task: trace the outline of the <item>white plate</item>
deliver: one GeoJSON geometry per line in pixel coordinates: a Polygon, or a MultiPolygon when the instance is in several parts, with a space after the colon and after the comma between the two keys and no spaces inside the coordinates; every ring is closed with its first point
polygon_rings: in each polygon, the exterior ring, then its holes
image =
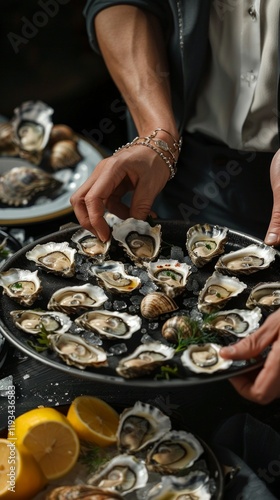
{"type": "MultiPolygon", "coordinates": [[[[70,203],[70,197],[86,180],[93,171],[96,166],[104,157],[99,151],[90,144],[81,138],[78,142],[78,149],[83,159],[73,168],[64,168],[54,173],[53,176],[63,181],[64,187],[61,193],[54,199],[48,199],[45,195],[38,198],[33,205],[26,207],[0,207],[0,224],[7,225],[16,225],[44,221],[60,217],[73,211],[72,207],[70,203]]],[[[5,172],[9,169],[21,165],[32,165],[28,162],[15,157],[2,157],[0,160],[0,174],[5,172]]]]}

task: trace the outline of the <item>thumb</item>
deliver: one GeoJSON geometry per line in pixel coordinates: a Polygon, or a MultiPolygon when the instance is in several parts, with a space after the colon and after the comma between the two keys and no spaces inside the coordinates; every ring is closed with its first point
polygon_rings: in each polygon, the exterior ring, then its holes
{"type": "Polygon", "coordinates": [[[280,149],[274,156],[271,165],[270,170],[270,174],[271,186],[273,194],[273,207],[272,214],[269,226],[264,240],[266,244],[275,246],[280,245],[280,149]]]}

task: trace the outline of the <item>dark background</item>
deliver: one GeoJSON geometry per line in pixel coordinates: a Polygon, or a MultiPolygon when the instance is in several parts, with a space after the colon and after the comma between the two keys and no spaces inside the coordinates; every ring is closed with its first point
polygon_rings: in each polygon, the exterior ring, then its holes
{"type": "Polygon", "coordinates": [[[0,103],[0,115],[8,120],[12,117],[14,109],[26,100],[42,100],[54,109],[53,120],[55,124],[64,123],[70,126],[78,133],[92,139],[102,146],[111,150],[121,145],[126,137],[126,127],[123,102],[109,75],[101,57],[92,50],[89,44],[83,12],[86,0],[11,0],[7,1],[1,0],[0,38],[1,56],[0,103]]]}

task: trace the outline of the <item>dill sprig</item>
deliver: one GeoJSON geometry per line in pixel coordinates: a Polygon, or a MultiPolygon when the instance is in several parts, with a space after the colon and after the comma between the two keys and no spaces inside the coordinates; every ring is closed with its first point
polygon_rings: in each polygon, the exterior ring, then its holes
{"type": "Polygon", "coordinates": [[[45,328],[44,325],[41,325],[40,331],[36,337],[36,342],[31,341],[33,340],[28,340],[27,343],[29,345],[37,352],[42,352],[48,349],[50,344],[50,342],[48,338],[48,335],[52,332],[48,332],[45,328]]]}
{"type": "Polygon", "coordinates": [[[98,470],[103,464],[107,462],[109,458],[107,454],[103,455],[106,452],[96,445],[86,442],[88,443],[82,443],[80,453],[79,460],[86,468],[88,474],[91,474],[98,470]]]}
{"type": "Polygon", "coordinates": [[[190,345],[195,344],[213,343],[217,342],[217,335],[216,335],[211,332],[206,332],[200,329],[199,332],[199,336],[197,332],[193,333],[187,337],[181,336],[179,333],[178,338],[178,342],[176,347],[175,348],[175,352],[177,353],[186,350],[190,345]]]}
{"type": "Polygon", "coordinates": [[[169,380],[173,378],[179,378],[178,367],[176,366],[171,367],[170,365],[164,365],[160,367],[160,372],[155,376],[155,380],[160,380],[164,379],[165,380],[169,380]]]}

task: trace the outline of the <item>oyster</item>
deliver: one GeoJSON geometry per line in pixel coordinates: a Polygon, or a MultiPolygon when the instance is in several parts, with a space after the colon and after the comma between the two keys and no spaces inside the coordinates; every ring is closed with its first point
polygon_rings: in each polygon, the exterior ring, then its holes
{"type": "Polygon", "coordinates": [[[252,289],[249,295],[245,306],[251,309],[257,306],[260,307],[263,312],[270,313],[274,311],[280,307],[280,282],[274,281],[276,282],[268,282],[260,283],[254,287],[252,289]]]}
{"type": "Polygon", "coordinates": [[[97,262],[103,261],[106,257],[108,253],[110,246],[111,242],[110,238],[107,242],[103,242],[92,233],[84,228],[81,228],[72,235],[71,239],[77,246],[78,252],[83,255],[97,262]]]}
{"type": "Polygon", "coordinates": [[[172,312],[178,309],[178,305],[176,303],[172,298],[161,292],[151,292],[146,295],[142,300],[140,306],[141,313],[144,318],[151,319],[156,318],[161,315],[167,313],[172,312]]]}
{"type": "Polygon", "coordinates": [[[20,304],[23,305],[28,306],[32,305],[39,296],[42,289],[41,279],[38,276],[38,271],[33,271],[16,268],[11,268],[6,271],[2,271],[0,274],[0,284],[3,288],[3,293],[10,297],[20,304]]]}
{"type": "Polygon", "coordinates": [[[222,358],[219,353],[221,346],[213,343],[198,345],[192,345],[187,348],[183,353],[181,357],[182,364],[187,368],[196,373],[200,373],[211,374],[219,370],[224,370],[229,368],[232,364],[232,360],[227,360],[222,358]]]}
{"type": "Polygon", "coordinates": [[[152,443],[158,440],[166,433],[171,430],[171,419],[156,407],[138,400],[133,407],[125,409],[120,415],[119,424],[117,432],[117,445],[121,453],[136,453],[145,448],[152,443]]]}
{"type": "Polygon", "coordinates": [[[98,286],[93,285],[89,283],[79,286],[71,286],[62,288],[54,292],[50,298],[47,307],[50,310],[62,311],[68,314],[74,313],[78,313],[83,310],[100,307],[108,298],[102,289],[98,286]]]}
{"type": "Polygon", "coordinates": [[[133,353],[121,360],[116,368],[118,374],[125,378],[133,378],[147,375],[151,373],[167,361],[171,360],[175,353],[174,349],[158,342],[151,342],[138,346],[133,353]]]}
{"type": "Polygon", "coordinates": [[[193,465],[193,464],[204,451],[202,446],[195,436],[192,434],[183,430],[171,430],[158,441],[154,445],[150,451],[148,452],[146,462],[149,470],[152,470],[157,472],[171,474],[176,473],[193,465]]]}
{"type": "Polygon", "coordinates": [[[99,282],[105,289],[114,293],[130,293],[137,289],[141,286],[141,282],[140,278],[133,276],[128,275],[125,271],[124,263],[115,261],[109,260],[99,265],[94,265],[89,268],[90,273],[97,278],[99,282]]]}
{"type": "Polygon", "coordinates": [[[275,259],[276,253],[275,249],[264,244],[260,245],[253,244],[239,250],[231,252],[220,257],[215,266],[216,270],[223,273],[236,275],[241,274],[250,274],[269,267],[269,266],[275,259]]]}
{"type": "Polygon", "coordinates": [[[30,251],[26,252],[26,257],[27,259],[35,262],[37,266],[49,272],[66,277],[70,277],[74,276],[75,272],[75,258],[76,250],[70,247],[67,241],[58,243],[50,242],[43,244],[39,244],[33,247],[30,251]]]}
{"type": "Polygon", "coordinates": [[[131,260],[137,264],[142,265],[143,262],[156,259],[160,250],[161,244],[161,226],[158,224],[153,227],[147,222],[131,218],[124,220],[113,225],[112,234],[113,238],[119,242],[131,260]]]}
{"type": "Polygon", "coordinates": [[[2,122],[4,123],[0,123],[0,154],[6,155],[9,156],[16,156],[18,153],[18,147],[15,143],[14,141],[14,137],[13,128],[10,122],[2,122]]]}
{"type": "Polygon", "coordinates": [[[201,267],[217,256],[224,252],[224,247],[228,237],[228,228],[216,225],[212,226],[207,223],[203,225],[198,224],[191,227],[187,230],[186,246],[189,256],[194,264],[198,267],[201,267]]]}
{"type": "Polygon", "coordinates": [[[94,475],[88,478],[87,483],[102,488],[114,490],[124,495],[137,489],[142,488],[145,486],[148,480],[148,472],[145,463],[141,460],[129,455],[117,455],[108,462],[94,475]]]}
{"type": "Polygon", "coordinates": [[[26,332],[33,335],[38,335],[43,331],[54,334],[54,333],[63,334],[69,330],[72,324],[71,320],[66,314],[59,312],[55,312],[28,310],[15,310],[10,313],[13,321],[16,326],[26,332]]]}
{"type": "Polygon", "coordinates": [[[251,333],[259,327],[262,316],[261,310],[259,307],[255,307],[253,310],[239,309],[235,309],[219,312],[210,316],[204,324],[203,328],[207,330],[212,330],[222,334],[224,333],[233,334],[238,337],[245,337],[251,333]]]}
{"type": "Polygon", "coordinates": [[[7,205],[16,207],[28,205],[33,200],[40,194],[47,193],[52,193],[60,188],[63,184],[62,182],[38,167],[24,165],[22,166],[17,166],[12,168],[0,176],[0,202],[7,205]]]}
{"type": "Polygon", "coordinates": [[[46,493],[45,500],[77,500],[81,499],[86,500],[122,500],[123,496],[116,492],[111,489],[100,488],[84,484],[75,485],[67,486],[59,486],[46,493]]]}
{"type": "Polygon", "coordinates": [[[133,333],[139,330],[142,322],[140,317],[136,315],[131,315],[127,313],[104,311],[90,311],[75,319],[75,323],[84,328],[98,333],[103,336],[110,338],[115,338],[126,339],[131,337],[133,333]]]}
{"type": "Polygon", "coordinates": [[[44,149],[48,142],[53,124],[51,117],[54,110],[43,102],[41,101],[26,101],[14,110],[14,116],[11,122],[14,132],[14,139],[21,149],[27,151],[40,151],[44,149]]]}
{"type": "Polygon", "coordinates": [[[96,367],[107,366],[107,357],[106,353],[102,348],[91,345],[81,338],[75,335],[65,333],[65,334],[56,333],[48,336],[51,348],[65,361],[67,365],[72,365],[81,369],[91,366],[96,367]]]}
{"type": "Polygon", "coordinates": [[[205,471],[195,470],[185,476],[181,477],[170,475],[163,476],[160,483],[158,483],[150,489],[147,496],[147,500],[177,500],[181,499],[198,500],[209,500],[213,497],[210,491],[210,487],[209,476],[205,471]]]}
{"type": "Polygon", "coordinates": [[[235,277],[224,275],[216,271],[207,279],[207,280],[203,288],[199,293],[198,300],[198,310],[204,313],[211,313],[218,309],[220,309],[233,297],[238,295],[247,288],[247,285],[235,277]]]}
{"type": "Polygon", "coordinates": [[[155,262],[150,262],[145,264],[147,269],[148,274],[152,280],[164,293],[170,297],[173,297],[181,293],[185,290],[186,283],[189,276],[191,272],[191,267],[185,263],[181,263],[177,260],[171,259],[160,259],[155,262]]]}

